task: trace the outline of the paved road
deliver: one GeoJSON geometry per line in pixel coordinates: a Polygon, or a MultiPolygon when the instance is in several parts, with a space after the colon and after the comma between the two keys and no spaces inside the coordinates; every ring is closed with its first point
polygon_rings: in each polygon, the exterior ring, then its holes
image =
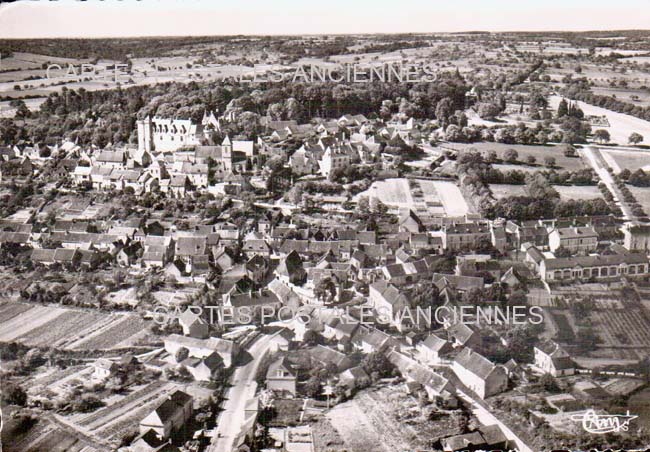
{"type": "Polygon", "coordinates": [[[240,431],[245,420],[245,407],[248,400],[254,397],[257,387],[255,377],[260,364],[264,356],[270,348],[272,335],[261,335],[247,350],[253,358],[250,362],[235,371],[231,380],[232,386],[226,395],[227,399],[224,405],[224,409],[219,416],[218,425],[214,431],[212,440],[207,452],[231,452],[233,448],[233,443],[240,431]]]}

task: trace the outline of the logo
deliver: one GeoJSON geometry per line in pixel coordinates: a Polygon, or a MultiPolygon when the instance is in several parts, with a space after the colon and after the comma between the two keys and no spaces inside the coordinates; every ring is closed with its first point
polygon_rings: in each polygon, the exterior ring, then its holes
{"type": "Polygon", "coordinates": [[[603,434],[613,432],[629,431],[629,422],[639,417],[632,414],[631,416],[629,411],[624,415],[611,415],[607,414],[603,415],[596,414],[595,410],[589,410],[582,414],[575,414],[570,417],[574,421],[581,422],[584,430],[590,433],[597,434],[603,434]]]}

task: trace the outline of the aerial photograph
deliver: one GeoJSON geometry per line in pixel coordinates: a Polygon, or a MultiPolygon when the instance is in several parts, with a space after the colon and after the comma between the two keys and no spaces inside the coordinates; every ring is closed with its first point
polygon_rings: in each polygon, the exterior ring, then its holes
{"type": "Polygon", "coordinates": [[[30,1],[0,2],[0,452],[421,452],[643,450],[650,449],[650,4],[645,0],[455,0],[262,1],[184,0],[30,1]]]}

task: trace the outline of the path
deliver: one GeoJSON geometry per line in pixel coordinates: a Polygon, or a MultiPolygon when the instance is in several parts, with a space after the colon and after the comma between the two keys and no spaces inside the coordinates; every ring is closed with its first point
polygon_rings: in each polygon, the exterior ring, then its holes
{"type": "Polygon", "coordinates": [[[599,149],[593,146],[587,146],[581,150],[585,158],[594,170],[613,196],[616,203],[622,210],[624,219],[629,221],[635,218],[630,207],[625,203],[624,198],[620,190],[617,186],[611,174],[607,170],[607,165],[602,156],[599,149]]]}

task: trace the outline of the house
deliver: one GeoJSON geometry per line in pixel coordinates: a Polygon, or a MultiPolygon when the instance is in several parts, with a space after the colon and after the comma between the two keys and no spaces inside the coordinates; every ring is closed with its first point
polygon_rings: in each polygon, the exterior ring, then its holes
{"type": "Polygon", "coordinates": [[[384,280],[379,280],[369,285],[369,302],[378,315],[387,319],[392,324],[397,327],[401,327],[401,314],[410,303],[410,301],[406,295],[402,293],[394,286],[384,280]]]}
{"type": "Polygon", "coordinates": [[[131,443],[128,448],[124,449],[128,452],[180,452],[179,448],[172,445],[171,439],[164,440],[160,439],[154,430],[149,429],[148,431],[143,434],[139,434],[131,443]]]}
{"type": "Polygon", "coordinates": [[[380,352],[385,352],[390,349],[400,350],[400,346],[399,341],[390,335],[373,328],[372,330],[364,334],[355,334],[354,341],[358,348],[365,353],[380,352]]]}
{"type": "Polygon", "coordinates": [[[229,248],[222,246],[212,247],[212,253],[213,261],[216,267],[223,272],[227,271],[234,266],[236,262],[234,253],[229,248]]]}
{"type": "Polygon", "coordinates": [[[176,432],[182,429],[191,417],[193,412],[193,397],[182,391],[178,390],[173,393],[147,416],[140,421],[139,428],[140,433],[144,434],[151,430],[155,432],[159,439],[168,439],[176,432]]]}
{"type": "Polygon", "coordinates": [[[367,386],[371,382],[370,378],[360,365],[355,367],[351,368],[344,371],[339,374],[339,384],[345,388],[348,395],[351,395],[354,390],[363,388],[367,386]]]}
{"type": "Polygon", "coordinates": [[[347,355],[328,347],[321,345],[317,345],[309,350],[309,355],[310,359],[321,365],[326,366],[329,364],[334,364],[340,372],[352,367],[352,360],[347,355]]]}
{"type": "Polygon", "coordinates": [[[540,344],[534,347],[534,360],[535,366],[545,373],[551,374],[553,377],[572,375],[575,373],[575,365],[567,352],[556,343],[552,341],[548,341],[540,344]]]}
{"type": "Polygon", "coordinates": [[[624,237],[623,246],[630,251],[641,251],[650,252],[650,224],[626,223],[622,230],[624,237]]]}
{"type": "Polygon", "coordinates": [[[450,342],[434,334],[430,334],[425,340],[416,345],[416,349],[418,352],[418,360],[424,364],[431,365],[439,365],[443,363],[450,363],[449,356],[454,349],[450,342]]]}
{"type": "Polygon", "coordinates": [[[297,377],[296,373],[286,357],[281,357],[274,361],[270,364],[266,374],[266,389],[288,394],[293,398],[296,394],[296,385],[297,377]]]}
{"type": "Polygon", "coordinates": [[[422,222],[418,216],[410,209],[399,217],[398,224],[399,231],[402,232],[418,233],[423,232],[425,228],[422,222]]]}
{"type": "Polygon", "coordinates": [[[196,256],[204,256],[208,255],[207,240],[207,236],[185,236],[181,237],[178,237],[175,246],[175,257],[187,264],[191,264],[192,258],[196,256]]]}
{"type": "Polygon", "coordinates": [[[193,357],[187,357],[178,364],[183,367],[191,374],[195,381],[210,381],[224,365],[223,359],[221,357],[216,351],[203,358],[193,357]]]}
{"type": "Polygon", "coordinates": [[[448,398],[456,391],[448,379],[428,367],[418,363],[406,355],[394,350],[387,355],[387,359],[400,371],[402,377],[406,379],[407,383],[413,383],[425,390],[429,399],[433,401],[439,398],[448,398]]]}
{"type": "Polygon", "coordinates": [[[330,174],[336,170],[348,168],[351,163],[351,153],[349,148],[349,150],[342,147],[328,147],[323,154],[321,158],[318,162],[320,174],[326,178],[329,178],[330,174]]]}
{"type": "Polygon", "coordinates": [[[269,262],[265,258],[258,254],[254,256],[247,261],[245,265],[246,273],[251,280],[257,284],[261,284],[268,272],[269,268],[269,262]]]}
{"type": "Polygon", "coordinates": [[[455,345],[477,349],[482,345],[482,340],[479,332],[473,329],[465,323],[461,322],[457,322],[449,326],[447,330],[448,335],[453,341],[455,345]]]}
{"type": "Polygon", "coordinates": [[[261,238],[248,238],[243,241],[242,247],[242,251],[249,259],[255,256],[259,256],[269,258],[271,254],[271,248],[265,240],[261,238]]]}
{"type": "Polygon", "coordinates": [[[294,250],[281,259],[280,263],[276,269],[275,273],[279,280],[285,284],[300,285],[304,282],[307,274],[303,266],[302,260],[299,254],[294,250]]]}
{"type": "Polygon", "coordinates": [[[94,362],[93,367],[94,368],[93,377],[99,379],[106,379],[114,375],[120,367],[116,363],[110,360],[104,358],[100,358],[94,362]]]}
{"type": "Polygon", "coordinates": [[[183,330],[183,335],[199,339],[205,339],[209,337],[209,326],[207,322],[188,308],[178,317],[179,323],[183,330]]]}
{"type": "Polygon", "coordinates": [[[491,243],[491,233],[489,225],[481,223],[461,223],[445,226],[442,233],[443,246],[445,250],[452,250],[475,249],[486,243],[491,243]]]}
{"type": "Polygon", "coordinates": [[[216,351],[223,360],[224,366],[227,368],[231,367],[239,353],[239,344],[228,340],[212,337],[205,339],[199,339],[186,336],[182,336],[177,334],[170,334],[164,341],[165,350],[173,357],[179,349],[183,347],[187,348],[191,357],[205,358],[216,351]]]}
{"type": "Polygon", "coordinates": [[[483,399],[492,395],[500,393],[506,390],[508,385],[508,380],[507,373],[503,366],[496,365],[478,353],[473,351],[469,348],[464,348],[454,359],[452,365],[452,370],[462,383],[483,399]]]}
{"type": "Polygon", "coordinates": [[[327,339],[335,339],[338,341],[346,340],[350,342],[360,323],[349,317],[340,317],[336,316],[327,321],[324,326],[323,336],[327,339]]]}
{"type": "Polygon", "coordinates": [[[591,227],[583,227],[573,226],[575,227],[555,228],[548,235],[550,251],[554,252],[561,248],[568,250],[573,254],[587,254],[596,251],[598,244],[598,233],[591,227]]]}
{"type": "Polygon", "coordinates": [[[270,352],[288,351],[291,346],[291,343],[294,337],[294,333],[288,328],[284,328],[279,332],[273,335],[269,340],[271,344],[270,352]]]}
{"type": "Polygon", "coordinates": [[[447,437],[440,440],[441,449],[446,452],[475,451],[484,450],[488,451],[493,450],[509,450],[508,441],[501,428],[496,424],[479,427],[477,431],[469,433],[447,437]]]}

